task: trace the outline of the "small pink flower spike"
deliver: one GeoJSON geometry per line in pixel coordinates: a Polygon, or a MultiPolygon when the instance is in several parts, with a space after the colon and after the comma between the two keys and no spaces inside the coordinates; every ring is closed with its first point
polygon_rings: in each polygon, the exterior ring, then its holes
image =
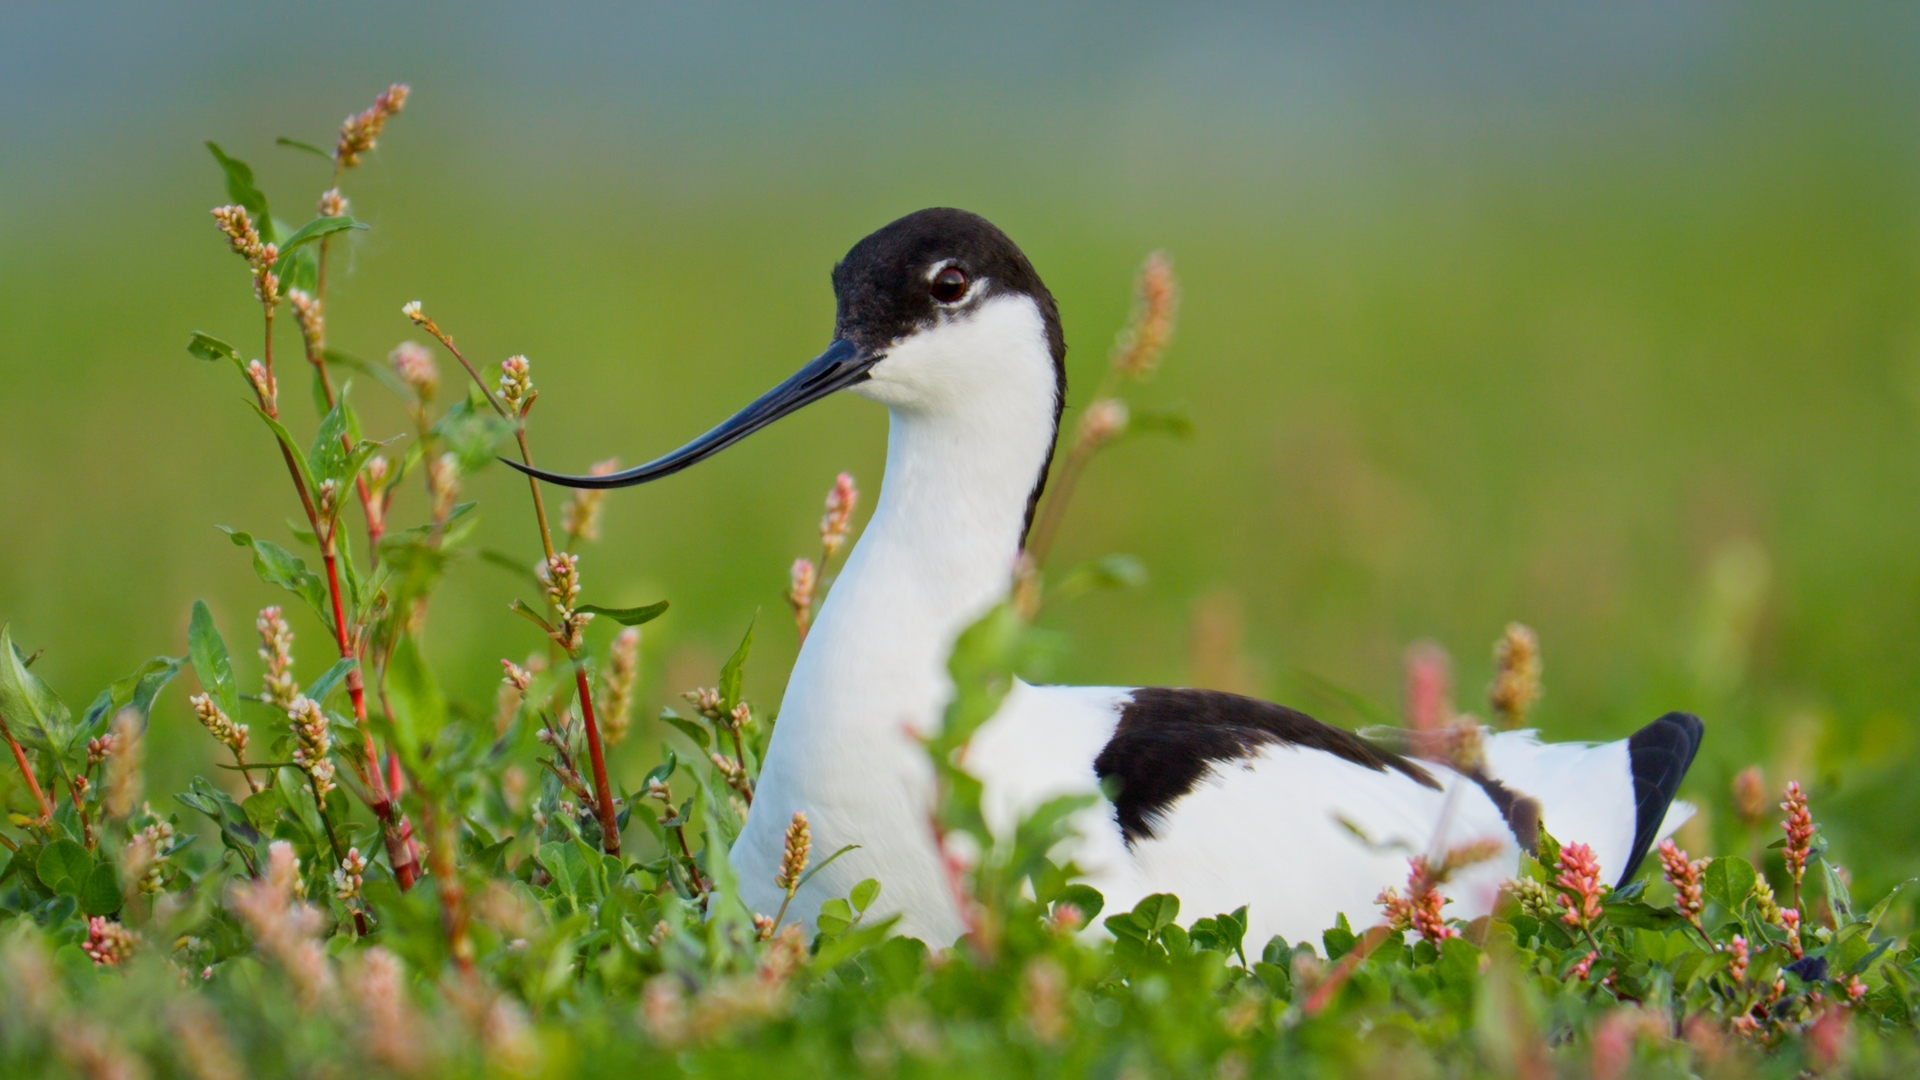
{"type": "Polygon", "coordinates": [[[1568,925],[1581,929],[1589,929],[1602,915],[1601,900],[1600,867],[1588,844],[1573,843],[1562,847],[1556,884],[1574,895],[1561,894],[1555,899],[1566,910],[1561,919],[1568,925]]]}

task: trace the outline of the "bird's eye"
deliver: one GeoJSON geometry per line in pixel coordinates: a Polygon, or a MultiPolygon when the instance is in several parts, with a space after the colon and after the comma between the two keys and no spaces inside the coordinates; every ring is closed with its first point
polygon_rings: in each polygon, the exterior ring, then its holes
{"type": "Polygon", "coordinates": [[[967,292],[969,280],[965,271],[956,266],[949,265],[938,271],[930,281],[929,292],[932,298],[941,304],[952,304],[962,299],[967,292]]]}

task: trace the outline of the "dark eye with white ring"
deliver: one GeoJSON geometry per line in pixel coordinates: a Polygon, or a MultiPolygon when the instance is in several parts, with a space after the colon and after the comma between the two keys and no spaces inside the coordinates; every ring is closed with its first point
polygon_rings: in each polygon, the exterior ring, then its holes
{"type": "Polygon", "coordinates": [[[968,289],[969,281],[967,274],[959,266],[949,265],[938,271],[932,278],[929,284],[929,294],[936,301],[942,304],[956,303],[964,297],[968,289]]]}

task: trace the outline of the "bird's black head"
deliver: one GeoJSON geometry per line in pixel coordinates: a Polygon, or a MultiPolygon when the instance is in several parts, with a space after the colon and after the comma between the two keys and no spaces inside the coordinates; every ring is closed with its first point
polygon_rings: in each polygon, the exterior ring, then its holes
{"type": "Polygon", "coordinates": [[[837,304],[835,335],[877,355],[908,336],[971,313],[993,298],[1017,294],[1032,298],[1044,320],[1049,350],[1059,370],[1064,397],[1064,342],[1055,301],[1023,252],[1002,231],[981,216],[959,209],[931,208],[904,216],[863,238],[834,268],[832,278],[837,304]]]}
{"type": "Polygon", "coordinates": [[[1025,429],[1046,440],[1027,510],[1028,525],[1045,479],[1065,395],[1064,342],[1055,301],[1025,255],[1003,232],[977,214],[937,207],[904,216],[860,240],[832,270],[837,304],[835,339],[824,353],[730,419],[673,453],[624,472],[603,476],[575,476],[547,473],[507,459],[507,464],[546,481],[580,488],[612,488],[642,483],[678,472],[814,401],[847,387],[901,409],[973,407],[985,396],[1016,395],[1033,406],[1025,429]]]}

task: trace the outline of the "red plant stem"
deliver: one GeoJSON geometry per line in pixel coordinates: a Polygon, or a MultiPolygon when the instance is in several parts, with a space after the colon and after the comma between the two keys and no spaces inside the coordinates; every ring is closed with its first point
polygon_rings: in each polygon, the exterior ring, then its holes
{"type": "Polygon", "coordinates": [[[42,789],[23,749],[13,736],[4,719],[0,717],[0,735],[3,735],[13,754],[32,795],[42,811],[42,823],[50,822],[54,812],[52,804],[42,789]]]}
{"type": "Polygon", "coordinates": [[[1345,955],[1323,983],[1314,990],[1302,1007],[1303,1013],[1310,1017],[1317,1016],[1331,1001],[1334,995],[1343,987],[1359,964],[1385,941],[1391,930],[1385,926],[1375,926],[1368,931],[1349,953],[1345,955]]]}
{"type": "MultiPolygon", "coordinates": [[[[363,677],[357,665],[348,672],[345,680],[362,736],[367,768],[363,775],[370,793],[369,806],[382,826],[383,835],[396,882],[403,891],[410,889],[418,878],[418,865],[410,841],[410,830],[403,817],[397,815],[379,764],[380,759],[369,728],[363,677]]],[[[333,539],[330,534],[322,551],[332,607],[336,642],[341,659],[357,659],[357,654],[348,636],[333,539]]]]}
{"type": "Polygon", "coordinates": [[[585,667],[576,660],[574,664],[577,690],[581,703],[587,742],[595,786],[596,808],[603,834],[603,847],[606,853],[617,857],[620,853],[620,834],[591,697],[585,667]]]}
{"type": "MultiPolygon", "coordinates": [[[[368,534],[368,552],[370,565],[378,567],[378,544],[384,532],[381,516],[375,513],[373,507],[374,499],[363,474],[355,477],[357,496],[362,506],[368,534]]],[[[308,349],[308,359],[320,377],[324,398],[329,409],[336,405],[335,394],[323,354],[308,349]]],[[[352,438],[343,431],[341,438],[342,446],[351,453],[352,448],[352,438]]]]}
{"type": "MultiPolygon", "coordinates": [[[[346,679],[357,722],[362,733],[370,778],[363,776],[371,793],[369,806],[381,825],[396,882],[403,892],[410,889],[418,877],[418,862],[413,853],[410,826],[403,815],[397,815],[380,777],[377,752],[368,725],[363,679],[357,666],[348,672],[346,679]]],[[[342,659],[358,659],[347,634],[345,614],[333,540],[330,529],[323,549],[337,648],[342,659]]],[[[282,442],[280,448],[291,478],[316,537],[322,534],[317,510],[290,449],[282,442]]],[[[265,328],[263,359],[269,388],[274,385],[272,375],[272,336],[273,308],[265,308],[265,328]]],[[[261,394],[263,410],[272,418],[278,420],[277,400],[261,394]]]]}
{"type": "Polygon", "coordinates": [[[685,830],[683,825],[674,829],[688,865],[688,870],[695,888],[702,893],[706,893],[708,888],[700,874],[685,836],[685,830]]]}
{"type": "Polygon", "coordinates": [[[471,976],[473,972],[473,948],[468,933],[468,920],[464,889],[460,881],[454,855],[457,849],[457,830],[448,814],[428,808],[427,819],[435,840],[429,856],[438,882],[438,894],[444,931],[447,936],[450,955],[463,976],[471,976]]]}
{"type": "MultiPolygon", "coordinates": [[[[741,725],[737,722],[732,730],[733,739],[736,747],[736,759],[744,778],[746,767],[741,732],[741,725]]],[[[751,805],[752,797],[751,791],[743,792],[749,806],[751,805]]]]}

